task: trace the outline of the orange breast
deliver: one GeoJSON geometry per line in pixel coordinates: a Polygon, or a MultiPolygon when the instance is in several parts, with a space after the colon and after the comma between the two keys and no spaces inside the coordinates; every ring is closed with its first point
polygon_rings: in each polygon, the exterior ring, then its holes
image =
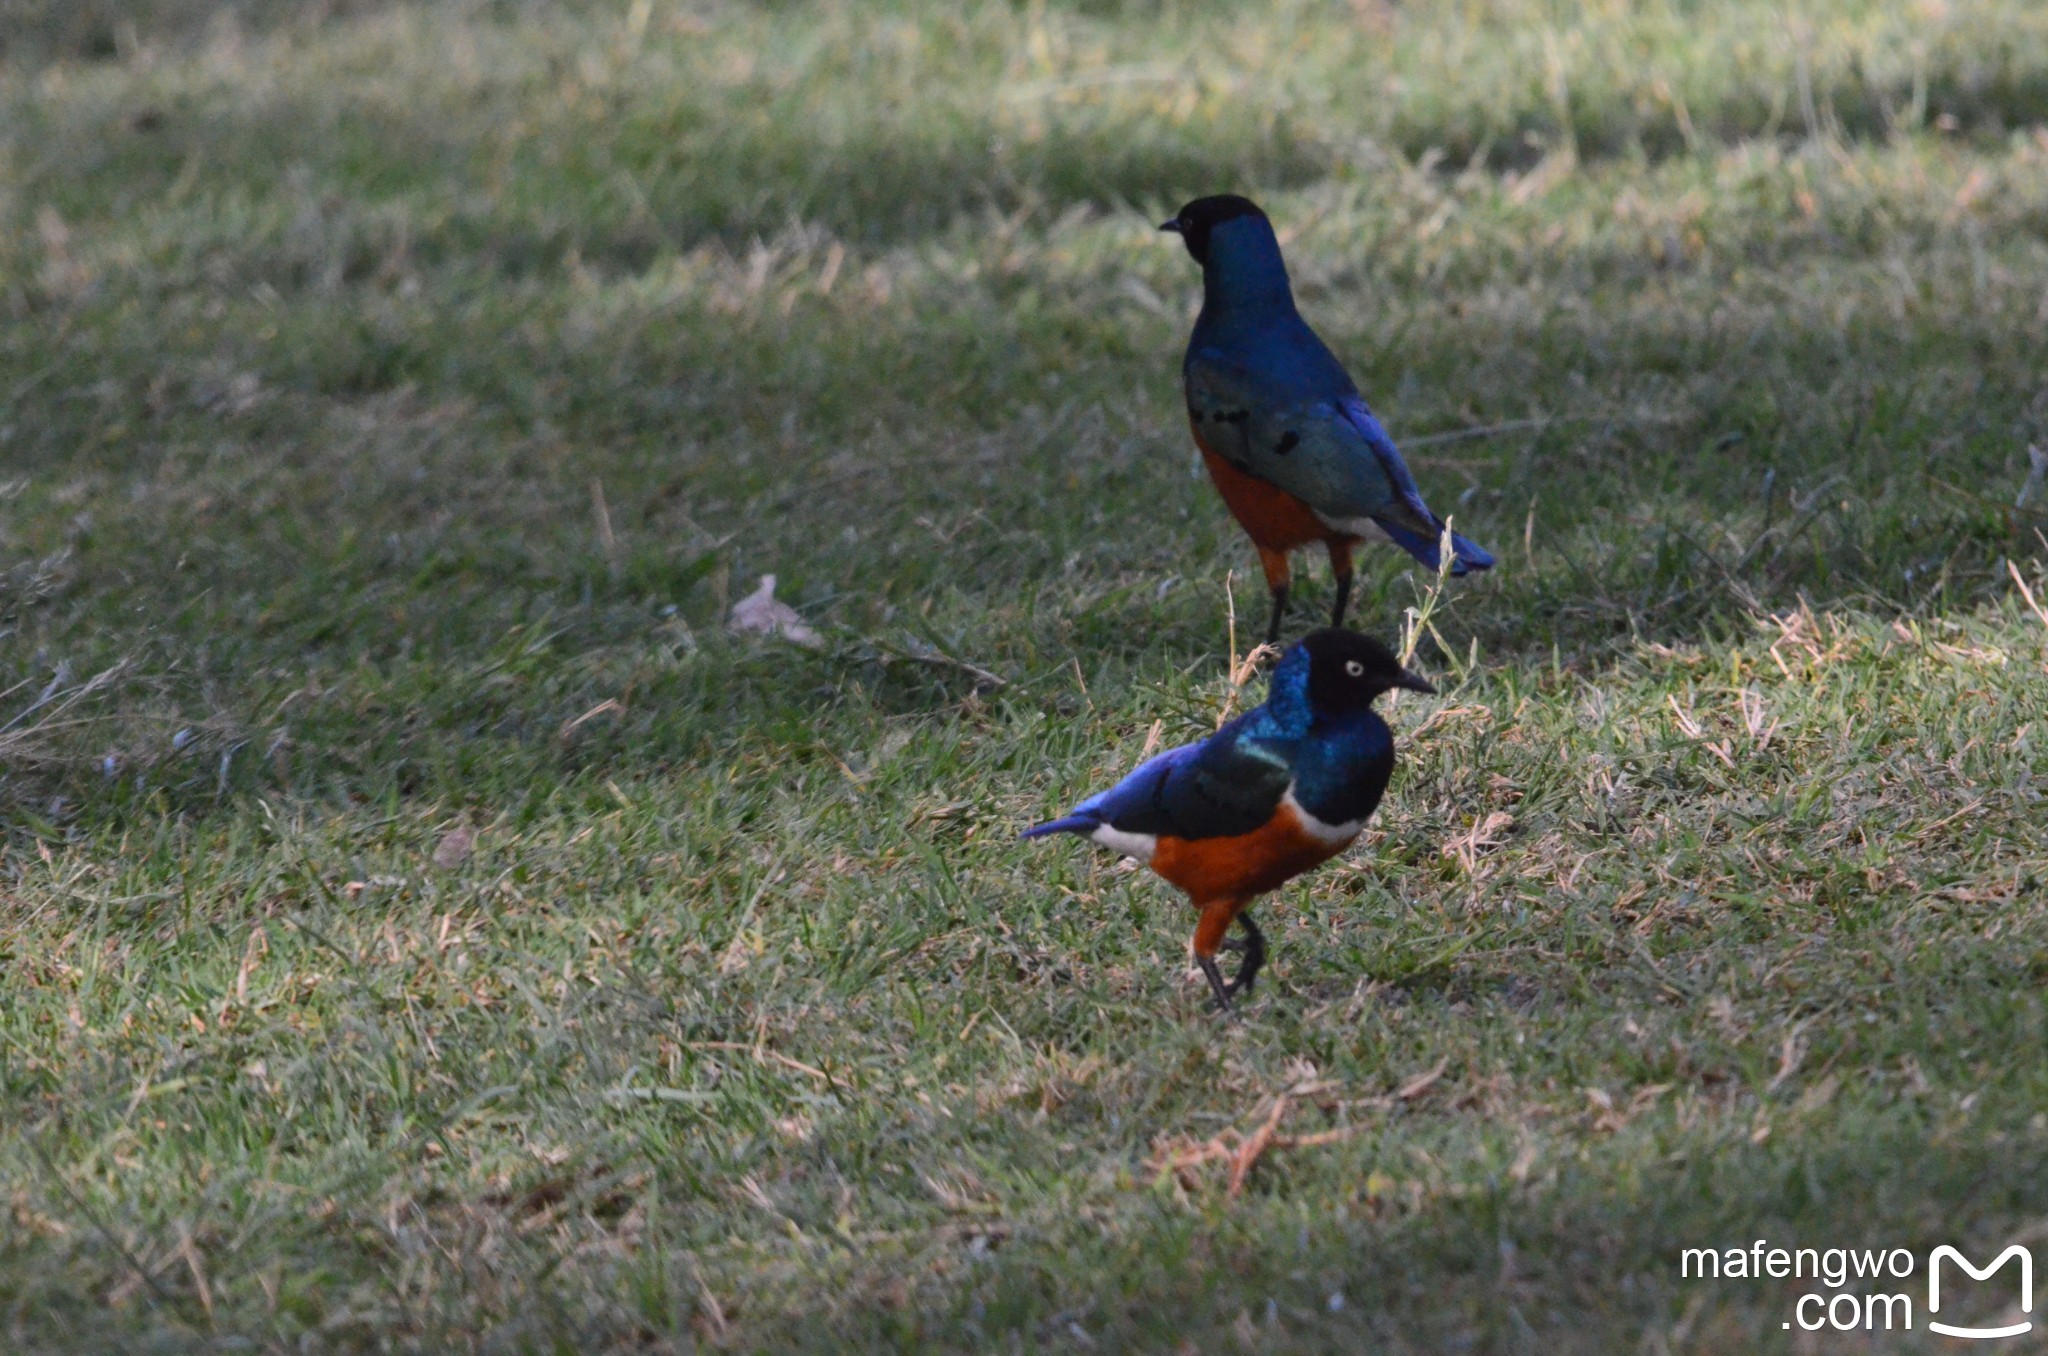
{"type": "Polygon", "coordinates": [[[1270,890],[1329,859],[1347,846],[1350,840],[1332,841],[1316,838],[1306,830],[1296,809],[1284,803],[1267,824],[1249,833],[1231,837],[1195,840],[1160,836],[1150,864],[1157,874],[1188,893],[1197,904],[1226,899],[1244,900],[1270,890]]]}
{"type": "Polygon", "coordinates": [[[1345,539],[1321,521],[1305,503],[1282,489],[1241,471],[1207,446],[1198,427],[1193,433],[1211,478],[1234,518],[1241,524],[1257,546],[1282,553],[1319,541],[1345,539]]]}

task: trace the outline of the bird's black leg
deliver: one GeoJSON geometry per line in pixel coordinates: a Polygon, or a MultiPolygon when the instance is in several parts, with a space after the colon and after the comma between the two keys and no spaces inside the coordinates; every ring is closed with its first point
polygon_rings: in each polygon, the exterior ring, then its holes
{"type": "Polygon", "coordinates": [[[1353,558],[1353,541],[1345,538],[1334,538],[1326,541],[1335,587],[1335,598],[1331,623],[1332,628],[1342,627],[1351,591],[1354,571],[1353,558]]]}
{"type": "Polygon", "coordinates": [[[1229,989],[1233,993],[1250,991],[1260,970],[1265,962],[1266,950],[1262,933],[1247,912],[1239,912],[1237,919],[1245,934],[1242,946],[1244,956],[1235,978],[1230,982],[1229,989]]]}
{"type": "Polygon", "coordinates": [[[1227,1012],[1230,1008],[1232,988],[1223,981],[1219,968],[1212,957],[1197,956],[1197,962],[1211,986],[1216,998],[1219,1010],[1227,1012]]]}
{"type": "Polygon", "coordinates": [[[1271,592],[1272,602],[1271,614],[1265,643],[1269,645],[1277,645],[1287,607],[1290,589],[1288,584],[1283,583],[1273,587],[1271,592]]]}
{"type": "Polygon", "coordinates": [[[1271,548],[1255,540],[1255,545],[1272,600],[1272,609],[1265,641],[1268,646],[1277,646],[1288,602],[1291,577],[1291,565],[1287,551],[1271,548]]]}
{"type": "Polygon", "coordinates": [[[1331,623],[1332,628],[1342,627],[1350,595],[1353,579],[1349,572],[1336,576],[1335,599],[1331,623]]]}

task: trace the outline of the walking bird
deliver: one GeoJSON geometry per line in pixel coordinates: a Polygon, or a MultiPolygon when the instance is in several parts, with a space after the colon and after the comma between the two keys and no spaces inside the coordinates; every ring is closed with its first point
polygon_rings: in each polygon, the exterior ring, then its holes
{"type": "Polygon", "coordinates": [[[1381,799],[1396,760],[1392,733],[1371,704],[1389,689],[1434,692],[1427,680],[1405,669],[1385,645],[1366,635],[1320,628],[1293,646],[1276,666],[1265,702],[1224,725],[1211,737],[1150,758],[1116,786],[1083,801],[1065,816],[1026,830],[1025,838],[1073,832],[1139,860],[1185,892],[1200,912],[1192,946],[1220,1007],[1251,987],[1265,959],[1264,937],[1246,910],[1253,899],[1335,856],[1354,840],[1381,799]],[[1226,984],[1214,959],[1219,949],[1241,949],[1244,955],[1236,976],[1226,984]],[[1223,941],[1234,920],[1245,934],[1241,944],[1223,941]]]}
{"type": "MultiPolygon", "coordinates": [[[[1437,569],[1444,522],[1428,508],[1399,452],[1343,367],[1297,311],[1281,250],[1267,214],[1245,197],[1224,194],[1191,201],[1159,229],[1177,233],[1203,270],[1204,298],[1183,363],[1184,390],[1193,434],[1217,490],[1258,551],[1273,602],[1267,642],[1277,643],[1291,582],[1290,551],[1321,541],[1328,550],[1337,589],[1331,625],[1341,627],[1353,579],[1352,548],[1370,534],[1383,534],[1431,570],[1437,569]]],[[[1494,557],[1462,536],[1453,536],[1452,574],[1491,567],[1494,557]]]]}

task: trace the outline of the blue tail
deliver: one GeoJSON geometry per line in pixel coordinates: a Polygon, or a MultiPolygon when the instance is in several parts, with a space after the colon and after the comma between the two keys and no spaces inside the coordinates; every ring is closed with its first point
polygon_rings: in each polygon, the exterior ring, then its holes
{"type": "MultiPolygon", "coordinates": [[[[1374,518],[1376,522],[1394,542],[1430,570],[1437,570],[1439,562],[1439,536],[1426,536],[1387,518],[1374,518]]],[[[1456,577],[1472,571],[1489,569],[1495,562],[1493,556],[1475,543],[1453,532],[1453,558],[1450,573],[1456,577]]]]}
{"type": "Polygon", "coordinates": [[[1062,832],[1067,832],[1085,835],[1092,834],[1100,825],[1100,821],[1084,815],[1069,815],[1029,828],[1020,835],[1020,839],[1032,839],[1062,832]]]}

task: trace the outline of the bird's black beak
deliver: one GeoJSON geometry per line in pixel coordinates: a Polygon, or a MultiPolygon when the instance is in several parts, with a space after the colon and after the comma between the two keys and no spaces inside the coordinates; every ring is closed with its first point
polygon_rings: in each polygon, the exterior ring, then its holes
{"type": "Polygon", "coordinates": [[[1160,224],[1158,230],[1166,232],[1182,233],[1182,226],[1178,218],[1174,218],[1160,224]]]}
{"type": "Polygon", "coordinates": [[[1429,681],[1418,674],[1404,669],[1396,683],[1397,687],[1423,694],[1433,695],[1438,691],[1429,681]]]}

